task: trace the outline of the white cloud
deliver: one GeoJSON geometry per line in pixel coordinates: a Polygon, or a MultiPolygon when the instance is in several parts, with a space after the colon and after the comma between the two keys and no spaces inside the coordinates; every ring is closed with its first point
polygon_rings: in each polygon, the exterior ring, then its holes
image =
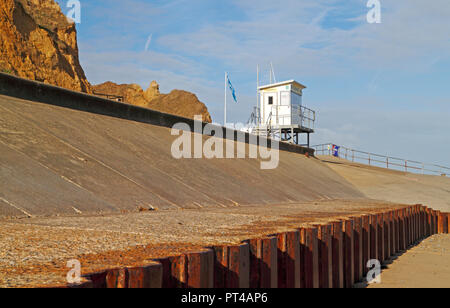
{"type": "MultiPolygon", "coordinates": [[[[342,62],[348,67],[364,67],[370,69],[384,67],[390,69],[397,67],[404,69],[422,69],[436,61],[436,56],[445,52],[449,55],[450,41],[448,36],[450,12],[450,3],[446,0],[435,0],[431,6],[429,1],[409,0],[383,1],[383,23],[379,25],[369,24],[361,17],[361,23],[355,29],[345,30],[334,28],[326,29],[321,26],[321,21],[326,18],[326,13],[333,8],[328,6],[326,1],[284,1],[280,3],[271,1],[239,1],[240,5],[246,12],[249,19],[242,21],[228,21],[207,25],[191,33],[171,34],[160,37],[158,43],[174,51],[192,55],[198,55],[217,59],[235,67],[242,66],[253,68],[255,62],[264,63],[273,59],[282,71],[287,67],[312,73],[322,72],[343,68],[342,62]],[[311,50],[301,47],[319,43],[323,48],[311,50]],[[411,67],[411,61],[416,61],[416,65],[411,67]]],[[[364,1],[360,1],[358,5],[364,5],[364,1]]]]}

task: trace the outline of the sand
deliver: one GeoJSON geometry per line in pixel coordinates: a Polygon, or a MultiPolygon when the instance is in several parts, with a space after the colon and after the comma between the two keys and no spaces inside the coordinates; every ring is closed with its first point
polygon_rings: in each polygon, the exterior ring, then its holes
{"type": "Polygon", "coordinates": [[[187,210],[173,210],[100,216],[35,218],[29,219],[0,221],[0,287],[26,287],[30,286],[64,284],[67,271],[66,262],[75,258],[81,262],[83,274],[94,272],[102,269],[143,264],[154,258],[165,257],[198,250],[206,246],[225,244],[235,244],[247,239],[292,230],[304,226],[329,222],[341,218],[401,207],[397,204],[363,200],[337,200],[306,203],[219,209],[187,210]]]}
{"type": "Polygon", "coordinates": [[[435,235],[425,240],[402,255],[399,256],[388,265],[387,269],[383,270],[381,276],[381,284],[371,284],[368,288],[450,288],[450,235],[446,234],[435,235]]]}

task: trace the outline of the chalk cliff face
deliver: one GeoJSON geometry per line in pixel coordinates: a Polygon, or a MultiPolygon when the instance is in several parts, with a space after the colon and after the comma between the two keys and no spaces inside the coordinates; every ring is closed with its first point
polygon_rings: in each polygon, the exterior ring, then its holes
{"type": "Polygon", "coordinates": [[[168,94],[161,94],[159,90],[159,84],[155,81],[153,81],[145,92],[139,85],[133,84],[123,84],[119,85],[112,82],[106,82],[102,84],[93,86],[94,92],[97,94],[103,94],[121,96],[123,97],[125,103],[131,104],[156,110],[163,112],[177,115],[188,118],[194,118],[195,115],[201,115],[204,122],[210,123],[212,120],[206,106],[201,102],[199,100],[195,94],[186,91],[178,90],[174,90],[168,94]]]}
{"type": "Polygon", "coordinates": [[[68,21],[57,4],[52,0],[0,0],[0,71],[14,74],[21,77],[40,81],[78,91],[91,93],[91,87],[79,62],[76,29],[74,23],[68,21]]]}

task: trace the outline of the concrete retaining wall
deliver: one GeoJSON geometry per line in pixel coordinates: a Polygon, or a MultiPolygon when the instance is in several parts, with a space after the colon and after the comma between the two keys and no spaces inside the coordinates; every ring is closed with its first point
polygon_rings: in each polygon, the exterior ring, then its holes
{"type": "MultiPolygon", "coordinates": [[[[194,119],[189,119],[153,110],[110,100],[80,92],[73,91],[35,81],[25,79],[4,73],[0,73],[0,95],[4,95],[26,100],[92,113],[113,117],[165,127],[171,128],[175,123],[186,123],[193,132],[195,123],[194,119]]],[[[296,145],[282,142],[279,145],[280,150],[301,154],[314,155],[314,150],[296,145]]],[[[271,143],[264,138],[250,138],[251,134],[238,132],[245,135],[245,142],[251,144],[257,144],[270,147],[271,143]]],[[[236,141],[237,137],[237,131],[219,126],[215,126],[216,131],[222,130],[222,135],[236,141]]],[[[201,123],[202,129],[207,123],[201,123]]]]}
{"type": "Polygon", "coordinates": [[[152,264],[141,267],[113,269],[84,276],[86,280],[81,285],[64,286],[74,288],[205,288],[322,288],[350,288],[356,283],[362,281],[369,270],[366,266],[369,259],[377,259],[382,262],[399,253],[403,252],[423,239],[438,233],[449,233],[449,222],[450,214],[432,210],[420,204],[376,214],[358,216],[327,224],[285,232],[261,238],[248,240],[238,245],[212,247],[199,252],[157,260],[152,264]]]}

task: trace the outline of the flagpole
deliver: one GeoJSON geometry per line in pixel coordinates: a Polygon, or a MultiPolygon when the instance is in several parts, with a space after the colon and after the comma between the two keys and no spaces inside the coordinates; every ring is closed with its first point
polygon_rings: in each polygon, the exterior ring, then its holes
{"type": "Polygon", "coordinates": [[[257,113],[256,117],[257,121],[257,126],[259,129],[260,123],[260,119],[261,113],[260,106],[259,89],[259,64],[257,64],[257,89],[256,93],[257,97],[257,113]]]}
{"type": "Polygon", "coordinates": [[[227,79],[228,75],[226,71],[225,74],[225,86],[224,91],[225,89],[224,93],[225,95],[224,106],[224,127],[226,126],[227,122],[227,79]]]}

